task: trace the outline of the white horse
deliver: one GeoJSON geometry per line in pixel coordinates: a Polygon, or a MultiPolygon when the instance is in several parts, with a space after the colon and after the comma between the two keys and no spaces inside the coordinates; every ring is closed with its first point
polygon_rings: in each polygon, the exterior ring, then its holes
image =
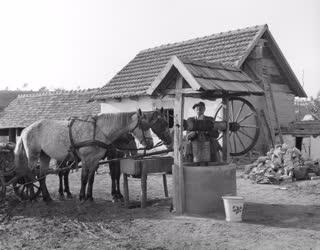
{"type": "MultiPolygon", "coordinates": [[[[49,167],[50,158],[60,161],[67,159],[74,160],[78,157],[82,163],[80,200],[93,200],[92,191],[95,170],[97,169],[99,161],[105,154],[111,144],[123,134],[131,133],[142,145],[148,148],[153,147],[153,140],[150,131],[149,119],[140,111],[132,113],[103,114],[83,120],[81,119],[75,119],[70,127],[70,122],[66,121],[50,120],[41,120],[34,123],[23,130],[15,148],[15,159],[16,173],[21,176],[30,181],[34,181],[37,172],[44,201],[50,201],[51,198],[46,186],[45,179],[46,173],[49,167]],[[36,171],[39,159],[40,161],[40,170],[36,171]],[[70,148],[74,148],[71,153],[70,148]]],[[[30,191],[32,197],[32,187],[30,191]]]]}

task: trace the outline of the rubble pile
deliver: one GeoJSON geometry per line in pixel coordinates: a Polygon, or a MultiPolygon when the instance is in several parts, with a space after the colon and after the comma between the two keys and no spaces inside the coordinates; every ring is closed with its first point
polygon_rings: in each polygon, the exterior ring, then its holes
{"type": "Polygon", "coordinates": [[[256,183],[263,184],[279,184],[284,181],[289,182],[296,180],[303,180],[313,178],[320,178],[315,176],[320,176],[320,169],[319,160],[307,160],[303,159],[301,152],[296,148],[290,148],[287,144],[277,145],[277,146],[269,151],[266,156],[259,157],[254,163],[246,165],[243,177],[251,180],[256,183]]]}

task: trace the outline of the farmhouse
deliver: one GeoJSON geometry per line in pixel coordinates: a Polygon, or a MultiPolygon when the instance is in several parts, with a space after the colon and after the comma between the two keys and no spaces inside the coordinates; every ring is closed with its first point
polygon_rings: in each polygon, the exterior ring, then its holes
{"type": "MultiPolygon", "coordinates": [[[[262,124],[262,131],[256,147],[257,151],[266,151],[268,145],[287,139],[282,137],[281,128],[286,127],[295,120],[294,103],[294,97],[306,97],[306,94],[273,37],[267,25],[261,25],[212,35],[144,50],[139,53],[103,87],[90,99],[101,102],[101,112],[116,112],[133,111],[139,108],[143,110],[151,110],[157,107],[165,107],[171,115],[173,111],[173,98],[167,95],[163,97],[158,95],[153,89],[155,81],[162,77],[161,74],[174,57],[182,63],[181,68],[186,69],[185,74],[190,75],[194,73],[186,68],[185,60],[192,64],[202,64],[219,63],[225,66],[231,66],[239,69],[250,77],[264,92],[263,96],[246,97],[256,108],[262,124]]],[[[197,79],[207,80],[218,89],[220,83],[224,80],[221,94],[226,89],[241,85],[241,78],[228,79],[225,72],[217,72],[208,80],[206,73],[210,66],[201,69],[197,74],[197,79]]],[[[178,74],[183,75],[180,68],[177,72],[165,76],[168,82],[174,82],[178,74]]],[[[209,116],[213,116],[217,105],[212,102],[209,116]]],[[[190,108],[194,100],[186,100],[186,105],[190,108]]],[[[184,88],[190,88],[184,78],[184,88]]],[[[184,116],[189,115],[186,107],[184,116]]],[[[166,88],[171,88],[169,83],[166,88]]]]}
{"type": "Polygon", "coordinates": [[[15,141],[16,137],[20,135],[22,129],[28,126],[34,122],[41,119],[67,119],[72,116],[82,117],[89,115],[97,115],[100,111],[100,105],[97,103],[88,103],[88,99],[97,91],[93,89],[91,90],[69,91],[45,92],[41,93],[21,94],[16,97],[3,111],[0,116],[0,136],[9,136],[9,141],[15,141]]]}

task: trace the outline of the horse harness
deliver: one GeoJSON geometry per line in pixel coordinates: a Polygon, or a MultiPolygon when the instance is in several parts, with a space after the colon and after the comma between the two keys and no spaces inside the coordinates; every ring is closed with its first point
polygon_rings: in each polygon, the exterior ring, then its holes
{"type": "MultiPolygon", "coordinates": [[[[77,152],[78,149],[84,147],[93,146],[97,146],[102,148],[107,149],[106,153],[103,158],[105,158],[107,154],[108,150],[110,150],[113,146],[111,145],[113,141],[110,139],[104,134],[105,138],[106,136],[107,143],[101,141],[96,139],[97,117],[98,116],[89,116],[88,119],[83,119],[76,117],[70,117],[68,125],[69,131],[70,146],[69,151],[73,156],[77,164],[80,160],[80,158],[77,152]],[[72,132],[72,126],[74,125],[75,121],[79,121],[83,122],[92,123],[93,127],[93,139],[75,143],[72,132]]],[[[137,124],[136,125],[131,131],[134,131],[137,127],[141,127],[141,121],[139,117],[137,124]]],[[[142,129],[143,134],[143,138],[145,141],[145,137],[144,132],[142,129]]]]}

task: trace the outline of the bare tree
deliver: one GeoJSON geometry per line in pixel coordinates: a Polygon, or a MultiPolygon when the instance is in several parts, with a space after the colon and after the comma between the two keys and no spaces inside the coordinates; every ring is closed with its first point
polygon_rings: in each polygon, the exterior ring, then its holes
{"type": "Polygon", "coordinates": [[[49,90],[46,86],[42,86],[44,87],[39,88],[38,92],[43,92],[41,93],[48,92],[49,92],[49,90]]]}

